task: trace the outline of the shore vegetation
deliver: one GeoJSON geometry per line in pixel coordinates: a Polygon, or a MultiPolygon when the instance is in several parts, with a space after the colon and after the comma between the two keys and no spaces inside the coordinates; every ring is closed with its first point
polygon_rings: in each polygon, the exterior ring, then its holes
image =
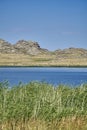
{"type": "Polygon", "coordinates": [[[10,87],[9,86],[8,82],[1,82],[0,85],[0,130],[87,130],[87,84],[83,84],[79,86],[75,86],[71,87],[67,85],[63,85],[61,84],[57,86],[56,87],[50,84],[43,82],[31,82],[27,84],[24,84],[20,83],[16,86],[10,87]]]}

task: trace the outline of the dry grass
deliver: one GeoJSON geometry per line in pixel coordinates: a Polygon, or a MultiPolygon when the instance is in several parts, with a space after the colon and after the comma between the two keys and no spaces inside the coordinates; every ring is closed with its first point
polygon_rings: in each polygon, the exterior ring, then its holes
{"type": "Polygon", "coordinates": [[[64,118],[61,120],[60,121],[56,120],[49,122],[48,122],[41,120],[31,120],[33,119],[26,121],[27,120],[23,121],[19,121],[18,122],[16,121],[15,123],[14,119],[12,122],[12,120],[7,122],[3,122],[5,123],[0,125],[0,130],[87,130],[87,118],[85,117],[83,118],[79,117],[81,118],[77,117],[79,118],[73,117],[67,117],[69,118],[64,118]]]}
{"type": "Polygon", "coordinates": [[[87,66],[87,58],[82,58],[70,57],[66,58],[62,57],[61,58],[56,56],[54,53],[49,53],[51,54],[40,54],[36,56],[31,55],[17,54],[0,54],[0,66],[7,66],[5,65],[10,66],[87,66]]]}

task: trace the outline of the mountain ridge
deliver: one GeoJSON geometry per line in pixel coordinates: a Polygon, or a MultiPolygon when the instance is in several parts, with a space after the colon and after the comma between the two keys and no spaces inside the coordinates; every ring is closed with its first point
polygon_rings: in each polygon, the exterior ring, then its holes
{"type": "Polygon", "coordinates": [[[10,53],[14,53],[19,54],[20,53],[27,54],[36,55],[42,52],[43,51],[47,51],[49,50],[40,48],[40,44],[39,46],[38,42],[28,41],[23,40],[19,40],[16,44],[12,44],[4,40],[0,39],[0,53],[5,53],[9,54],[10,53]]]}
{"type": "Polygon", "coordinates": [[[82,48],[68,47],[70,48],[61,49],[57,49],[53,51],[48,51],[50,50],[41,48],[39,44],[38,43],[38,42],[33,41],[19,40],[17,43],[13,44],[6,41],[2,39],[0,39],[0,52],[4,52],[4,51],[8,53],[12,53],[10,52],[15,53],[23,53],[32,54],[33,55],[32,51],[35,53],[34,51],[37,51],[36,54],[40,53],[42,50],[45,51],[49,52],[53,52],[58,53],[59,52],[63,52],[67,53],[74,50],[77,51],[83,51],[84,54],[84,50],[86,53],[87,49],[82,48]],[[33,50],[33,47],[35,49],[36,47],[37,50],[33,50]],[[30,49],[31,49],[31,51],[27,50],[30,49]],[[22,50],[23,48],[24,50],[25,51],[22,50]]]}
{"type": "Polygon", "coordinates": [[[6,66],[10,65],[13,66],[87,66],[87,50],[82,48],[76,48],[72,47],[64,49],[58,49],[54,51],[50,51],[46,49],[40,47],[40,44],[39,46],[38,42],[29,41],[23,40],[19,40],[16,44],[12,44],[2,39],[0,39],[0,66],[6,66]]]}

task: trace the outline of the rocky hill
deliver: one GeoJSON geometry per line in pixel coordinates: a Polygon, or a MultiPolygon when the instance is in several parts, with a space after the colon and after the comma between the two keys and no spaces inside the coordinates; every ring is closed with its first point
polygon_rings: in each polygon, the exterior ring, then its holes
{"type": "MultiPolygon", "coordinates": [[[[20,54],[18,53],[23,54],[28,54],[35,55],[39,54],[43,52],[51,52],[46,49],[42,49],[38,43],[39,42],[27,41],[23,40],[19,40],[16,44],[12,44],[2,39],[0,39],[0,53],[5,53],[10,54],[8,53],[13,53],[20,54]]],[[[74,57],[73,56],[79,57],[84,56],[82,57],[87,57],[87,50],[82,48],[74,48],[72,47],[67,49],[61,50],[62,49],[56,50],[53,52],[54,54],[64,58],[64,57],[66,58],[70,56],[74,57]]]]}
{"type": "Polygon", "coordinates": [[[64,58],[70,58],[68,57],[75,58],[87,58],[87,50],[82,48],[74,48],[72,47],[67,49],[61,50],[56,50],[55,53],[57,56],[64,58]]]}
{"type": "Polygon", "coordinates": [[[87,66],[87,50],[82,48],[70,48],[61,50],[61,49],[53,51],[49,51],[46,49],[41,48],[39,44],[36,42],[30,41],[20,40],[15,44],[8,43],[7,41],[0,39],[0,66],[8,66],[6,65],[13,66],[87,66]]]}
{"type": "Polygon", "coordinates": [[[11,44],[7,42],[4,40],[0,39],[0,53],[5,53],[10,54],[8,53],[13,53],[20,54],[18,53],[23,54],[27,54],[36,55],[43,52],[47,52],[48,50],[40,48],[39,44],[36,42],[21,40],[20,40],[15,44],[11,44]]]}

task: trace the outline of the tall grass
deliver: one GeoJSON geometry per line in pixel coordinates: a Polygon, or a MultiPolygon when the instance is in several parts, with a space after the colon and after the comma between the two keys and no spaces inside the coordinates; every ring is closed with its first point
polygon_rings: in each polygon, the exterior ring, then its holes
{"type": "Polygon", "coordinates": [[[8,84],[9,83],[5,82],[4,83],[0,83],[0,130],[59,130],[68,130],[77,129],[86,130],[87,128],[87,84],[84,84],[80,86],[76,87],[71,87],[63,85],[58,85],[60,86],[55,87],[49,84],[40,82],[31,82],[28,84],[23,84],[21,83],[16,86],[9,88],[8,84]]]}

